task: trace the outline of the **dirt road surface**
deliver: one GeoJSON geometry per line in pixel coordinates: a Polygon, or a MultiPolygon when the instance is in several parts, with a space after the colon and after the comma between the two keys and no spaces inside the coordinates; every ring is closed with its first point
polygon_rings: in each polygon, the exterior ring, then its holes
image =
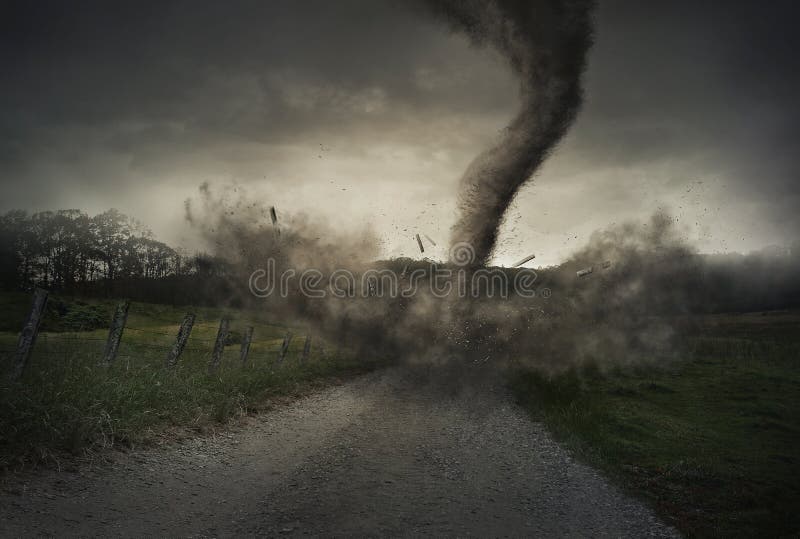
{"type": "Polygon", "coordinates": [[[109,463],[79,466],[76,471],[41,471],[6,478],[0,497],[0,533],[4,536],[179,536],[183,537],[328,535],[347,536],[592,536],[636,537],[677,535],[639,502],[624,495],[593,470],[575,461],[517,407],[499,383],[441,384],[405,370],[389,370],[369,374],[253,418],[221,435],[179,442],[170,447],[119,453],[109,463]]]}

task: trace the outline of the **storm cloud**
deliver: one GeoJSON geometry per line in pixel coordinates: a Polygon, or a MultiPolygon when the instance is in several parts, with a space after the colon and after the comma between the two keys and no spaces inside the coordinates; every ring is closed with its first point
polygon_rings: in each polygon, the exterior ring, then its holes
{"type": "MultiPolygon", "coordinates": [[[[446,31],[415,2],[347,2],[202,2],[116,3],[5,2],[3,9],[1,41],[0,177],[3,209],[79,207],[93,212],[114,206],[148,223],[161,238],[172,243],[192,242],[183,222],[182,203],[201,182],[246,184],[258,197],[289,209],[318,212],[345,229],[367,221],[384,241],[384,255],[414,254],[416,232],[443,239],[454,222],[458,178],[474,156],[490,144],[519,108],[517,81],[497,52],[473,47],[466,38],[446,31]]],[[[800,190],[794,158],[798,151],[798,76],[795,68],[794,3],[663,2],[648,3],[620,0],[600,3],[596,17],[595,45],[588,59],[584,109],[567,136],[533,181],[518,194],[501,233],[495,261],[509,263],[535,250],[539,264],[562,261],[594,230],[623,219],[642,217],[666,206],[701,249],[746,251],[770,243],[791,243],[800,227],[800,190]]]]}

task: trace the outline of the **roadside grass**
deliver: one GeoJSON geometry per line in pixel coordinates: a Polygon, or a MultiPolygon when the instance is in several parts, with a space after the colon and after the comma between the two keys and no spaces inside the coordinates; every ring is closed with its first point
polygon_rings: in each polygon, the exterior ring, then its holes
{"type": "MultiPolygon", "coordinates": [[[[198,318],[178,365],[172,369],[165,368],[165,360],[187,308],[133,302],[116,361],[109,366],[100,363],[108,329],[76,332],[40,332],[23,379],[13,384],[6,375],[10,372],[17,332],[0,331],[0,470],[45,464],[57,464],[65,454],[86,454],[107,447],[129,447],[150,442],[173,428],[201,432],[232,417],[253,413],[267,406],[274,397],[296,394],[309,385],[321,380],[363,372],[375,367],[378,360],[364,361],[346,350],[327,345],[323,351],[319,337],[314,336],[308,361],[300,361],[307,329],[282,327],[267,320],[261,313],[207,308],[191,308],[198,318]],[[208,365],[220,318],[230,317],[232,333],[240,335],[249,324],[255,328],[248,361],[241,364],[239,342],[226,346],[219,370],[210,374],[208,365]],[[288,328],[295,334],[284,362],[278,362],[278,351],[288,328]]],[[[16,328],[21,326],[30,303],[30,295],[2,295],[2,299],[13,305],[7,312],[17,312],[16,328]]],[[[86,301],[107,310],[109,320],[116,301],[86,301]]]]}
{"type": "Polygon", "coordinates": [[[564,443],[580,457],[601,468],[628,489],[649,499],[657,510],[683,532],[691,536],[710,537],[796,536],[800,530],[800,359],[800,317],[795,313],[724,315],[703,318],[699,329],[686,337],[682,359],[646,368],[602,373],[594,368],[550,378],[531,371],[519,371],[511,381],[518,399],[564,443]]]}

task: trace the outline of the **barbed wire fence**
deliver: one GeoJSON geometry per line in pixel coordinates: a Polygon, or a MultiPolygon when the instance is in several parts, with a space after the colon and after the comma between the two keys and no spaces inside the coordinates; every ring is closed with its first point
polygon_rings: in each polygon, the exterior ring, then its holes
{"type": "Polygon", "coordinates": [[[14,348],[0,343],[0,354],[11,359],[11,380],[19,380],[26,369],[35,348],[37,356],[56,358],[76,354],[95,359],[98,366],[110,365],[122,360],[130,363],[149,351],[150,360],[163,353],[163,368],[176,369],[185,361],[206,361],[208,372],[215,373],[224,362],[230,368],[235,361],[241,369],[254,364],[268,364],[273,367],[278,367],[288,361],[308,362],[314,346],[320,359],[327,359],[322,340],[315,340],[307,329],[292,327],[241,315],[245,313],[225,313],[219,320],[199,319],[195,312],[186,312],[182,320],[137,311],[127,299],[118,303],[109,326],[107,336],[103,337],[97,330],[91,332],[73,331],[51,334],[39,332],[49,296],[45,289],[34,290],[32,305],[14,348]],[[137,322],[131,323],[129,314],[137,322]]]}

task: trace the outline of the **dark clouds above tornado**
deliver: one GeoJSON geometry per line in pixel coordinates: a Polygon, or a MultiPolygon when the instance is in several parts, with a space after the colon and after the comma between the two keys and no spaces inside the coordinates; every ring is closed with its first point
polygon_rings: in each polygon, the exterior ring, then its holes
{"type": "MultiPolygon", "coordinates": [[[[93,212],[115,206],[151,225],[158,236],[170,242],[191,241],[182,223],[182,203],[202,181],[243,184],[251,194],[288,209],[319,213],[344,228],[370,221],[386,240],[386,255],[414,254],[416,231],[444,238],[455,219],[457,182],[470,160],[493,141],[518,108],[517,82],[500,57],[489,49],[476,49],[411,2],[179,2],[6,2],[1,9],[0,176],[3,209],[79,207],[93,212]]],[[[798,11],[791,2],[639,2],[601,1],[585,84],[585,106],[570,132],[533,181],[521,190],[501,233],[497,261],[509,263],[534,250],[542,263],[557,262],[597,227],[669,206],[704,250],[749,250],[766,244],[791,242],[800,228],[800,186],[796,168],[799,82],[794,57],[798,44],[792,28],[798,11]]]]}

